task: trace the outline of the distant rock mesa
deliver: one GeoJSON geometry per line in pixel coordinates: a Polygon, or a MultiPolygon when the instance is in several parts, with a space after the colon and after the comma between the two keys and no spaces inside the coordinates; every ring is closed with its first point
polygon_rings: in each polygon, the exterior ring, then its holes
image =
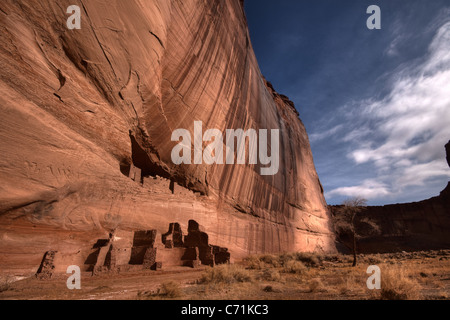
{"type": "MultiPolygon", "coordinates": [[[[414,251],[444,249],[450,249],[450,181],[447,186],[438,196],[419,202],[381,206],[369,206],[363,214],[379,225],[381,230],[381,234],[363,239],[358,244],[358,252],[363,253],[381,253],[405,251],[414,251]]],[[[450,167],[450,141],[446,146],[447,159],[450,167]]],[[[331,213],[339,206],[330,206],[331,213]]]]}

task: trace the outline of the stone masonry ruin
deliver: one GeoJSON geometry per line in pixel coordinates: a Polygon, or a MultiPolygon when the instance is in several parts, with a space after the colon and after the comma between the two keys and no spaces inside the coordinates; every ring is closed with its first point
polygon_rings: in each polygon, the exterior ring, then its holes
{"type": "Polygon", "coordinates": [[[51,279],[54,273],[62,273],[70,265],[83,264],[79,267],[85,272],[90,272],[94,275],[107,272],[120,272],[146,270],[157,270],[168,267],[178,267],[182,266],[194,268],[203,265],[212,266],[231,262],[229,249],[209,244],[209,236],[195,220],[189,220],[187,234],[183,235],[182,229],[179,223],[171,223],[167,232],[158,236],[157,230],[150,230],[129,232],[121,230],[116,230],[110,233],[108,239],[98,239],[89,251],[83,255],[81,251],[74,255],[64,255],[56,251],[49,251],[45,253],[36,275],[39,279],[46,280],[51,279]]]}

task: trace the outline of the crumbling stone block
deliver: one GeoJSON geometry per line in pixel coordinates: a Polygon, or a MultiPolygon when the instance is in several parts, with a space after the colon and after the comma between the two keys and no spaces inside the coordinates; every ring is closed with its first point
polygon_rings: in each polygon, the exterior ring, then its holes
{"type": "Polygon", "coordinates": [[[157,252],[157,248],[147,248],[143,261],[143,268],[146,269],[150,269],[154,266],[156,262],[157,252]]]}
{"type": "Polygon", "coordinates": [[[108,245],[110,241],[110,239],[98,239],[96,243],[94,244],[93,249],[104,247],[108,245]]]}
{"type": "Polygon", "coordinates": [[[195,268],[199,267],[201,265],[201,261],[199,260],[186,260],[184,264],[184,265],[188,267],[195,268]]]}
{"type": "Polygon", "coordinates": [[[198,232],[196,231],[203,232],[205,231],[203,227],[199,223],[194,220],[189,220],[188,225],[188,233],[193,232],[198,232]]]}
{"type": "Polygon", "coordinates": [[[152,268],[152,270],[158,270],[162,269],[163,264],[161,263],[163,262],[156,262],[152,268]]]}
{"type": "MultiPolygon", "coordinates": [[[[202,264],[212,266],[216,264],[222,264],[230,262],[230,255],[227,248],[223,248],[218,246],[213,246],[209,245],[209,238],[207,233],[203,231],[203,228],[194,220],[190,220],[188,224],[188,235],[185,237],[184,246],[188,248],[198,248],[198,253],[197,258],[202,264]]],[[[189,250],[187,250],[186,255],[186,260],[192,260],[196,258],[192,257],[189,256],[189,250]]]]}
{"type": "Polygon", "coordinates": [[[191,231],[186,237],[185,235],[184,246],[187,247],[208,247],[209,245],[209,241],[207,233],[198,231],[191,231]]]}
{"type": "Polygon", "coordinates": [[[102,265],[104,264],[104,260],[109,249],[109,239],[98,239],[96,243],[94,245],[91,252],[86,259],[84,263],[84,264],[90,266],[86,269],[89,271],[94,271],[95,267],[99,265],[99,261],[101,261],[100,264],[102,265]],[[108,245],[108,249],[104,249],[107,247],[108,245]]]}
{"type": "Polygon", "coordinates": [[[92,272],[92,275],[98,275],[102,273],[105,273],[109,271],[108,267],[101,265],[103,266],[95,266],[92,272]]]}
{"type": "Polygon", "coordinates": [[[188,224],[188,235],[185,237],[184,242],[184,246],[187,247],[208,247],[209,245],[209,241],[207,232],[203,232],[203,227],[202,227],[194,220],[190,220],[188,224]]]}
{"type": "Polygon", "coordinates": [[[104,266],[108,267],[109,270],[111,270],[115,268],[117,264],[116,262],[117,256],[117,251],[112,244],[111,246],[110,244],[109,250],[107,254],[105,259],[104,266]]]}
{"type": "Polygon", "coordinates": [[[142,171],[140,168],[133,166],[135,165],[130,165],[129,178],[132,179],[132,180],[140,183],[142,178],[142,171]]]}
{"type": "Polygon", "coordinates": [[[151,230],[147,231],[138,231],[134,232],[133,245],[133,247],[153,247],[156,239],[157,230],[151,230]]]}
{"type": "Polygon", "coordinates": [[[132,251],[130,247],[119,247],[115,245],[114,244],[115,252],[115,264],[118,268],[118,266],[123,266],[128,265],[131,257],[131,251],[132,251]]]}
{"type": "Polygon", "coordinates": [[[181,247],[183,247],[183,235],[180,224],[178,223],[171,223],[169,226],[169,231],[166,233],[162,235],[162,243],[166,245],[166,248],[181,247]],[[170,240],[171,244],[167,244],[170,240]]]}
{"type": "Polygon", "coordinates": [[[213,253],[213,247],[211,246],[207,246],[209,247],[200,247],[199,250],[199,259],[202,263],[203,265],[214,266],[215,262],[215,256],[213,253]]]}
{"type": "Polygon", "coordinates": [[[49,251],[45,253],[39,268],[36,274],[37,278],[41,280],[48,280],[52,278],[54,271],[55,268],[54,261],[57,251],[49,251]]]}
{"type": "Polygon", "coordinates": [[[216,264],[225,264],[230,262],[230,253],[228,252],[228,248],[226,248],[218,246],[212,246],[212,253],[214,256],[214,260],[216,264]]]}
{"type": "Polygon", "coordinates": [[[105,261],[108,254],[110,250],[110,245],[107,246],[103,247],[101,247],[99,252],[96,263],[96,266],[103,266],[105,265],[105,261]]]}
{"type": "Polygon", "coordinates": [[[144,261],[144,257],[148,248],[149,247],[144,246],[141,246],[137,247],[133,247],[131,250],[131,254],[129,264],[134,265],[142,265],[144,261]]]}
{"type": "Polygon", "coordinates": [[[215,254],[215,263],[218,264],[226,264],[230,263],[230,253],[226,251],[222,251],[215,254]]]}
{"type": "Polygon", "coordinates": [[[201,265],[200,255],[200,251],[198,247],[194,247],[196,248],[187,248],[182,258],[184,266],[188,266],[192,268],[195,268],[201,265]]]}
{"type": "Polygon", "coordinates": [[[166,240],[165,243],[165,248],[171,249],[175,247],[174,246],[172,240],[166,240]]]}
{"type": "Polygon", "coordinates": [[[85,265],[89,265],[90,266],[88,270],[91,271],[95,265],[98,259],[98,256],[100,252],[100,248],[97,248],[93,249],[86,259],[84,263],[85,265]]]}
{"type": "Polygon", "coordinates": [[[191,247],[193,248],[186,248],[186,249],[182,257],[182,260],[195,260],[199,259],[199,248],[195,247],[191,247]]]}
{"type": "MultiPolygon", "coordinates": [[[[154,246],[156,240],[157,230],[150,230],[146,231],[135,231],[133,241],[133,246],[131,249],[131,254],[129,264],[134,265],[145,265],[144,268],[149,268],[153,265],[154,261],[151,263],[146,262],[147,256],[151,250],[154,246]]],[[[156,256],[156,250],[155,252],[155,258],[156,256]]]]}
{"type": "Polygon", "coordinates": [[[190,220],[188,224],[188,232],[183,242],[183,234],[179,223],[170,223],[168,232],[162,235],[162,240],[164,247],[158,246],[161,261],[156,261],[157,257],[156,238],[157,234],[157,230],[135,231],[132,237],[116,236],[116,230],[110,234],[110,239],[102,239],[98,240],[85,263],[91,265],[94,274],[102,272],[115,272],[144,269],[158,270],[162,268],[162,262],[171,266],[179,266],[183,265],[193,268],[203,265],[213,266],[217,264],[229,263],[230,259],[230,254],[227,249],[219,246],[209,245],[208,235],[196,221],[190,220]]]}

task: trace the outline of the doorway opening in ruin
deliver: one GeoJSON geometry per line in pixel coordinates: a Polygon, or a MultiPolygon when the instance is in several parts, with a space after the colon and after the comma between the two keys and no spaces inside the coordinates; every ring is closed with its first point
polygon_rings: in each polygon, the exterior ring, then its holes
{"type": "Polygon", "coordinates": [[[120,165],[120,170],[123,175],[129,177],[133,180],[142,184],[144,177],[154,177],[159,176],[173,181],[168,173],[155,163],[151,159],[147,152],[141,146],[134,135],[130,131],[131,151],[131,163],[127,163],[130,161],[123,161],[120,165]]]}
{"type": "Polygon", "coordinates": [[[201,195],[208,195],[207,188],[200,183],[196,183],[191,181],[187,181],[183,175],[176,172],[172,176],[158,164],[158,160],[155,160],[157,156],[152,160],[151,156],[141,145],[135,135],[130,131],[129,135],[131,144],[131,159],[124,159],[120,164],[120,170],[123,175],[143,185],[144,183],[144,178],[148,178],[151,177],[155,179],[158,177],[166,179],[170,181],[168,188],[172,194],[175,194],[176,185],[178,185],[201,195]]]}

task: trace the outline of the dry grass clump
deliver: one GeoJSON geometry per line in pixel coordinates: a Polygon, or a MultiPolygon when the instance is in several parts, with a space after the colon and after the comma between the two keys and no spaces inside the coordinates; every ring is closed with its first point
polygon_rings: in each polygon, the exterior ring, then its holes
{"type": "Polygon", "coordinates": [[[331,261],[327,259],[331,259],[333,260],[340,263],[351,263],[353,262],[353,258],[351,255],[343,254],[338,254],[334,255],[329,255],[324,258],[328,260],[326,261],[331,261]]]}
{"type": "Polygon", "coordinates": [[[290,261],[295,261],[296,259],[296,253],[284,253],[279,256],[280,265],[281,264],[282,266],[286,266],[286,264],[290,261]]]}
{"type": "Polygon", "coordinates": [[[449,298],[449,293],[445,291],[440,291],[436,298],[436,299],[441,300],[449,300],[450,296],[449,298]]]}
{"type": "Polygon", "coordinates": [[[161,284],[157,291],[158,292],[146,291],[139,291],[137,294],[137,300],[151,300],[170,299],[174,299],[179,298],[183,296],[183,291],[178,282],[173,281],[169,281],[161,284]]]}
{"type": "Polygon", "coordinates": [[[384,263],[384,261],[379,254],[374,254],[376,255],[371,255],[366,257],[365,261],[367,261],[367,263],[371,265],[375,265],[379,264],[384,263]]]}
{"type": "Polygon", "coordinates": [[[301,261],[304,264],[309,267],[317,267],[321,265],[322,263],[322,259],[323,259],[319,254],[315,253],[307,253],[299,252],[298,254],[297,252],[295,257],[297,261],[301,261]]]}
{"type": "Polygon", "coordinates": [[[171,281],[163,283],[162,283],[159,291],[159,295],[164,296],[168,298],[177,298],[182,296],[182,290],[177,282],[171,281]]]}
{"type": "Polygon", "coordinates": [[[335,284],[333,288],[337,294],[341,296],[345,295],[350,296],[357,296],[362,297],[367,295],[366,277],[365,273],[361,272],[361,270],[356,270],[353,272],[351,272],[341,275],[338,280],[335,284]]]}
{"type": "Polygon", "coordinates": [[[307,268],[302,262],[293,260],[290,260],[285,263],[283,268],[283,272],[288,273],[297,274],[301,274],[305,273],[308,269],[307,268]]]}
{"type": "Polygon", "coordinates": [[[266,254],[259,257],[260,260],[268,266],[278,268],[276,267],[280,267],[280,261],[279,256],[266,254]]]}
{"type": "Polygon", "coordinates": [[[260,270],[265,268],[265,263],[259,259],[261,258],[257,256],[250,256],[245,259],[244,260],[248,268],[254,270],[260,270]]]}
{"type": "Polygon", "coordinates": [[[292,267],[294,261],[301,262],[303,266],[312,267],[317,267],[321,265],[324,258],[320,255],[316,253],[307,253],[300,252],[296,253],[286,253],[279,255],[272,255],[268,254],[259,256],[251,256],[245,259],[246,264],[249,269],[259,270],[267,268],[279,268],[281,267],[285,269],[292,267]]]}
{"type": "Polygon", "coordinates": [[[311,280],[308,285],[309,289],[310,292],[313,293],[321,291],[326,291],[325,287],[322,282],[319,278],[317,278],[311,280]]]}
{"type": "Polygon", "coordinates": [[[275,269],[265,269],[263,273],[260,278],[267,281],[281,282],[282,277],[279,271],[275,269]]]}
{"type": "Polygon", "coordinates": [[[412,279],[408,277],[404,269],[398,268],[387,269],[382,267],[381,280],[381,290],[379,290],[379,298],[383,300],[417,300],[421,298],[420,294],[421,286],[417,281],[412,279]]]}
{"type": "Polygon", "coordinates": [[[266,268],[277,268],[281,266],[280,257],[275,255],[265,254],[267,255],[255,256],[250,256],[245,259],[245,261],[249,269],[260,270],[266,268]]]}
{"type": "Polygon", "coordinates": [[[225,264],[212,268],[210,267],[204,271],[198,283],[208,284],[223,283],[229,284],[239,282],[253,282],[253,277],[250,271],[245,269],[243,266],[235,264],[225,264]]]}

